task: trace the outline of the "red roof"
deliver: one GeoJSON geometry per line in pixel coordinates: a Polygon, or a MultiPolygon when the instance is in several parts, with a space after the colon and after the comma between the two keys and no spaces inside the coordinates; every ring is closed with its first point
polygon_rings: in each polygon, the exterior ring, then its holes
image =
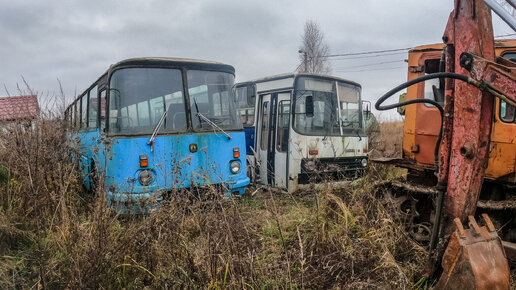
{"type": "Polygon", "coordinates": [[[39,113],[39,107],[37,97],[36,95],[25,95],[23,96],[0,97],[0,121],[8,121],[20,119],[24,119],[36,117],[39,113]]]}

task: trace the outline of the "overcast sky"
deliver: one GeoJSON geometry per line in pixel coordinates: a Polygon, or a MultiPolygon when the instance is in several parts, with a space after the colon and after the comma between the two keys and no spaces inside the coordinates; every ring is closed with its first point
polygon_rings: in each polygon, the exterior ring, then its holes
{"type": "MultiPolygon", "coordinates": [[[[0,82],[5,88],[0,91],[1,96],[18,94],[17,85],[23,86],[22,77],[41,95],[51,95],[59,90],[57,79],[61,81],[65,93],[69,100],[86,88],[112,64],[126,58],[144,56],[164,56],[193,58],[219,61],[233,65],[236,70],[236,80],[240,81],[294,71],[299,63],[298,51],[304,24],[307,20],[314,20],[319,24],[332,54],[351,53],[410,47],[425,44],[440,42],[448,16],[453,7],[453,0],[408,0],[312,1],[298,0],[294,1],[268,0],[255,1],[233,0],[174,1],[158,0],[133,1],[123,0],[58,1],[54,0],[38,1],[3,0],[0,12],[0,33],[2,40],[0,47],[0,82]]],[[[373,101],[391,88],[406,80],[406,52],[376,57],[331,60],[334,75],[355,81],[363,85],[363,99],[373,101]]],[[[514,33],[506,24],[494,16],[495,35],[514,33]]]]}

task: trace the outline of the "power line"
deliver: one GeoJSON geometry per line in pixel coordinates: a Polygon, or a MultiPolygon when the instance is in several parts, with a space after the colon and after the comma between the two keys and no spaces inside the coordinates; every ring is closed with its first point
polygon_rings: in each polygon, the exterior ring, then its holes
{"type": "MultiPolygon", "coordinates": [[[[320,57],[326,58],[348,56],[368,55],[373,54],[377,54],[374,56],[370,56],[356,57],[358,58],[377,57],[379,56],[390,55],[389,52],[397,52],[402,51],[404,52],[408,50],[414,49],[414,47],[409,47],[407,48],[400,48],[385,50],[372,51],[364,52],[348,53],[338,54],[334,54],[322,56],[320,57]]],[[[516,33],[510,33],[512,34],[507,34],[493,36],[496,38],[512,36],[516,36],[516,33]]],[[[344,59],[355,59],[353,58],[341,58],[344,59]]]]}
{"type": "Polygon", "coordinates": [[[320,57],[324,57],[328,58],[330,57],[349,56],[363,55],[374,54],[390,52],[401,51],[406,51],[414,48],[412,47],[408,47],[410,48],[402,48],[386,50],[373,51],[365,52],[352,53],[338,54],[328,55],[322,56],[320,57]]]}
{"type": "Polygon", "coordinates": [[[403,68],[407,68],[404,66],[400,66],[396,67],[392,67],[384,68],[374,69],[356,70],[349,71],[347,70],[336,70],[336,72],[342,72],[346,73],[355,72],[363,72],[376,71],[391,70],[403,68]]]}
{"type": "MultiPolygon", "coordinates": [[[[363,52],[349,53],[335,54],[320,56],[322,58],[326,58],[343,57],[341,58],[331,59],[335,61],[340,60],[346,60],[359,59],[368,58],[381,57],[391,55],[403,54],[410,50],[415,48],[413,47],[409,47],[407,48],[400,48],[385,50],[371,51],[363,52]]],[[[496,38],[507,37],[512,36],[516,36],[516,33],[512,33],[510,34],[506,34],[494,36],[496,38]]],[[[370,70],[359,70],[362,71],[372,71],[370,70]]],[[[348,71],[351,72],[359,72],[357,71],[348,71]]],[[[383,63],[389,63],[388,61],[383,63]]],[[[367,64],[362,66],[368,66],[367,64]]],[[[360,65],[356,67],[361,67],[360,65]]],[[[296,69],[296,72],[299,67],[296,69]]],[[[381,70],[383,69],[378,69],[381,70]]]]}
{"type": "Polygon", "coordinates": [[[397,63],[405,61],[402,58],[401,60],[389,61],[373,63],[357,65],[353,66],[347,66],[343,69],[354,68],[358,68],[372,66],[386,64],[393,63],[397,63]]]}
{"type": "Polygon", "coordinates": [[[404,51],[402,52],[398,52],[379,54],[373,55],[357,56],[353,57],[349,57],[337,58],[331,59],[332,61],[343,60],[348,60],[359,59],[370,58],[387,56],[394,55],[406,54],[406,52],[404,51]]]}

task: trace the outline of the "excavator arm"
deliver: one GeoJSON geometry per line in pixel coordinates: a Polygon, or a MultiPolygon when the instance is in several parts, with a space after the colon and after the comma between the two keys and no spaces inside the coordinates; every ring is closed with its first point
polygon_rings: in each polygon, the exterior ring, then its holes
{"type": "Polygon", "coordinates": [[[481,190],[489,155],[491,127],[494,113],[495,98],[499,98],[512,105],[516,105],[516,64],[507,60],[495,59],[494,39],[490,7],[482,0],[455,0],[454,9],[450,15],[443,38],[445,44],[439,72],[414,79],[393,89],[380,98],[375,105],[377,110],[384,110],[417,103],[429,103],[439,109],[442,119],[442,123],[435,152],[436,174],[437,175],[435,216],[430,243],[430,256],[428,266],[423,270],[429,275],[440,276],[435,288],[444,289],[509,289],[510,281],[509,266],[501,240],[493,224],[487,215],[482,215],[483,225],[478,224],[474,217],[481,190]],[[395,93],[409,86],[433,78],[440,78],[440,89],[434,88],[434,93],[444,97],[444,107],[431,99],[414,99],[391,105],[381,105],[384,101],[395,93]]]}
{"type": "Polygon", "coordinates": [[[494,107],[494,98],[499,98],[510,104],[516,104],[516,74],[514,70],[516,64],[506,60],[495,61],[494,44],[494,36],[492,27],[491,10],[482,0],[455,0],[454,10],[451,14],[443,37],[446,47],[444,51],[446,62],[446,71],[467,76],[471,79],[467,82],[448,80],[445,85],[445,97],[443,137],[439,152],[438,185],[445,192],[443,214],[440,221],[441,225],[438,230],[439,242],[434,253],[434,260],[441,261],[442,272],[436,288],[443,289],[469,288],[478,289],[509,289],[510,281],[510,273],[507,259],[502,244],[491,221],[487,215],[483,215],[484,226],[479,226],[473,216],[476,209],[488,160],[490,136],[494,107]],[[461,222],[467,222],[469,229],[464,229],[461,222]]]}

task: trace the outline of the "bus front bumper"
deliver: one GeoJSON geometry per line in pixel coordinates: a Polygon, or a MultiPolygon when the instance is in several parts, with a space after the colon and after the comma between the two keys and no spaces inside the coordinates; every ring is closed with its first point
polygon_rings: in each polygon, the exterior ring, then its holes
{"type": "Polygon", "coordinates": [[[245,191],[245,187],[250,184],[250,180],[248,176],[244,178],[239,180],[232,181],[231,179],[225,182],[224,183],[226,188],[228,189],[226,193],[225,192],[225,197],[227,197],[231,195],[232,194],[236,194],[243,195],[245,191]]]}
{"type": "MultiPolygon", "coordinates": [[[[149,214],[158,211],[160,203],[167,192],[167,190],[157,190],[153,192],[138,193],[116,192],[107,191],[106,195],[108,206],[112,207],[117,214],[149,214]]],[[[246,177],[242,179],[235,180],[230,179],[224,182],[225,188],[224,196],[228,197],[234,194],[242,195],[245,191],[245,187],[250,184],[250,179],[246,177]]]]}
{"type": "Polygon", "coordinates": [[[164,190],[159,191],[143,193],[114,193],[110,191],[106,194],[107,201],[108,205],[114,209],[117,214],[149,214],[158,211],[160,202],[163,198],[164,190]]]}

